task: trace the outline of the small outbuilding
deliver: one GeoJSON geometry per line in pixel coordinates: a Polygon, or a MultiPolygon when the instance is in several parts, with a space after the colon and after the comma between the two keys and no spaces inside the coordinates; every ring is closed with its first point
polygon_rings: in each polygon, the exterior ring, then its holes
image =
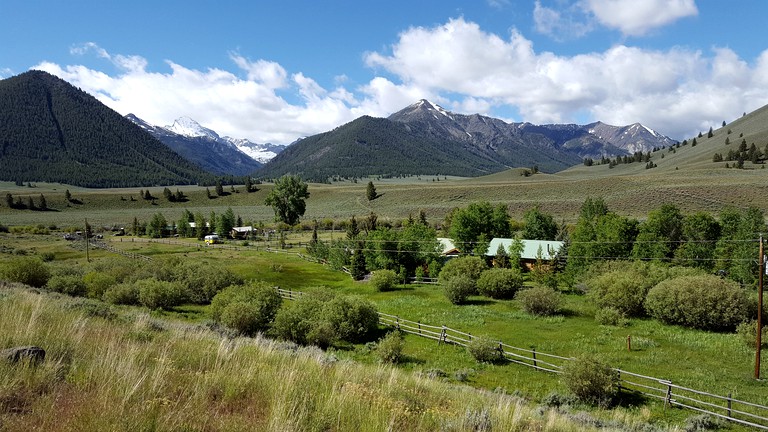
{"type": "MultiPolygon", "coordinates": [[[[523,249],[520,255],[521,262],[526,268],[531,269],[538,259],[545,261],[550,261],[557,255],[565,243],[561,241],[529,240],[520,240],[523,245],[523,249]]],[[[508,251],[515,239],[505,238],[495,238],[491,240],[486,256],[495,257],[499,247],[502,246],[508,251]]]]}

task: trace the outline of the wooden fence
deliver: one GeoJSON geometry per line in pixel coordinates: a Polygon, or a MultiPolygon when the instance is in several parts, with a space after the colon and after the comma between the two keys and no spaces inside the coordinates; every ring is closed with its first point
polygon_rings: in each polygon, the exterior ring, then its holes
{"type": "MultiPolygon", "coordinates": [[[[731,394],[722,396],[674,384],[669,380],[652,377],[614,368],[621,391],[628,391],[664,401],[666,406],[683,408],[710,415],[757,429],[768,430],[768,406],[753,403],[733,398],[731,394]]],[[[398,316],[378,312],[380,324],[391,327],[403,332],[434,340],[439,344],[451,344],[466,347],[472,339],[478,336],[443,326],[438,326],[403,319],[398,316]]],[[[498,348],[503,354],[506,361],[536,369],[545,372],[560,374],[565,363],[575,359],[514,346],[498,341],[498,348]]],[[[302,292],[277,288],[279,294],[285,299],[294,300],[302,296],[302,292]]]]}

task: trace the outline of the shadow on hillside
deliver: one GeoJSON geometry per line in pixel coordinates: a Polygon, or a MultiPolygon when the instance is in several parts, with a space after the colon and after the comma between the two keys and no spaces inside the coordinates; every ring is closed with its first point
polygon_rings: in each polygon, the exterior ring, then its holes
{"type": "Polygon", "coordinates": [[[495,300],[483,299],[472,299],[462,303],[465,305],[469,305],[482,306],[495,304],[496,302],[495,300]]]}

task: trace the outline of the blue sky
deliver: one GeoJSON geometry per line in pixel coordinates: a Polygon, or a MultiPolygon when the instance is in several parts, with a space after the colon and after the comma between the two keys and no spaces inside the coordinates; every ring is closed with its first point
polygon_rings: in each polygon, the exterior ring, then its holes
{"type": "Polygon", "coordinates": [[[639,122],[679,140],[768,104],[768,38],[764,37],[768,6],[764,0],[543,0],[297,1],[136,1],[130,2],[29,0],[20,2],[0,0],[0,77],[5,78],[33,68],[50,72],[89,92],[122,114],[132,113],[156,125],[167,125],[186,115],[221,134],[261,142],[288,143],[300,137],[332,129],[362,115],[386,116],[424,97],[458,113],[481,113],[511,121],[586,123],[599,120],[617,125],[639,122]]]}

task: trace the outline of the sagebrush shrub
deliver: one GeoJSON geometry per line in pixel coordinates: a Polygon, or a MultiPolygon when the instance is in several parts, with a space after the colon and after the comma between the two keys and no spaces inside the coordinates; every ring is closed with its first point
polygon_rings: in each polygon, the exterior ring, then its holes
{"type": "Polygon", "coordinates": [[[28,285],[33,287],[40,288],[44,287],[51,275],[48,267],[40,258],[22,256],[20,257],[15,257],[0,265],[0,279],[4,279],[11,282],[16,282],[28,285]]]}
{"type": "Polygon", "coordinates": [[[748,293],[735,282],[726,280],[713,275],[701,275],[699,276],[685,276],[663,281],[658,284],[649,291],[646,301],[646,307],[650,315],[665,323],[706,330],[731,330],[747,318],[749,311],[748,293]]]}
{"type": "Polygon", "coordinates": [[[606,307],[600,309],[596,311],[595,316],[595,320],[598,324],[603,325],[608,325],[612,326],[625,327],[629,324],[629,320],[618,309],[610,307],[606,307]]]}
{"type": "Polygon", "coordinates": [[[489,363],[498,363],[504,358],[498,342],[482,337],[475,337],[467,343],[467,350],[478,362],[489,363]]]}
{"type": "Polygon", "coordinates": [[[374,271],[371,277],[369,282],[374,289],[374,290],[380,292],[393,290],[392,289],[396,286],[397,276],[394,271],[386,269],[382,269],[374,271]]]}
{"type": "Polygon", "coordinates": [[[94,271],[86,273],[83,277],[83,281],[86,286],[87,296],[96,299],[101,299],[106,291],[108,289],[117,284],[117,280],[113,275],[102,272],[94,271]]]}
{"type": "Polygon", "coordinates": [[[565,364],[562,369],[561,378],[564,384],[580,401],[592,405],[604,407],[609,406],[618,392],[618,374],[606,363],[594,356],[581,356],[565,364]]]}
{"type": "Polygon", "coordinates": [[[134,283],[126,282],[114,286],[106,290],[103,296],[104,301],[111,304],[132,305],[137,305],[139,301],[139,292],[137,287],[134,283]]]}
{"type": "Polygon", "coordinates": [[[401,333],[398,331],[391,331],[378,342],[376,349],[376,353],[378,357],[382,362],[395,364],[399,362],[403,356],[404,340],[401,333]]]}
{"type": "Polygon", "coordinates": [[[459,275],[453,277],[442,283],[444,292],[449,301],[453,304],[458,305],[465,303],[468,297],[476,291],[474,281],[469,276],[463,275],[459,275]]]}
{"type": "Polygon", "coordinates": [[[519,269],[494,268],[482,272],[476,284],[478,292],[482,295],[497,299],[509,299],[513,298],[515,294],[523,285],[523,275],[519,269]]]}
{"type": "Polygon", "coordinates": [[[534,288],[525,289],[517,293],[514,300],[518,301],[525,311],[533,315],[544,316],[550,316],[559,312],[562,304],[562,295],[550,287],[539,286],[534,288]]]}
{"type": "Polygon", "coordinates": [[[87,293],[86,285],[80,275],[57,275],[51,277],[46,284],[46,288],[51,291],[78,297],[83,296],[87,293]]]}

